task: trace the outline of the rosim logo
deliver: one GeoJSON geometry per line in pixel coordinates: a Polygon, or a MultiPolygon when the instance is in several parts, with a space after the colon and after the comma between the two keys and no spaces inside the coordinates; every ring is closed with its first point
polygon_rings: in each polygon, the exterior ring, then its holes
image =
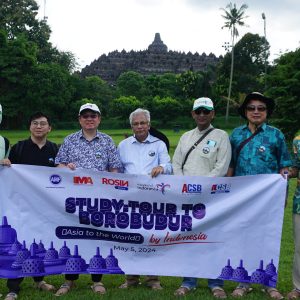
{"type": "Polygon", "coordinates": [[[102,178],[102,184],[113,185],[115,188],[116,189],[124,190],[128,190],[128,181],[119,179],[106,178],[102,178]]]}
{"type": "Polygon", "coordinates": [[[93,181],[91,177],[87,177],[83,176],[83,177],[78,176],[74,176],[73,181],[74,184],[83,185],[93,185],[93,181]]]}

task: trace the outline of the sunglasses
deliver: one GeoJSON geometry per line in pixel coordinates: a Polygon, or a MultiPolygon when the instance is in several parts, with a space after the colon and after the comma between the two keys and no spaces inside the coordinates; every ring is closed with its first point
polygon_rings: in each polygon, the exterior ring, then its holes
{"type": "Polygon", "coordinates": [[[80,116],[81,118],[85,119],[92,118],[90,119],[95,119],[99,116],[96,114],[84,114],[80,116]]]}
{"type": "Polygon", "coordinates": [[[252,112],[256,111],[257,110],[259,112],[265,112],[267,110],[266,106],[260,106],[248,105],[246,108],[247,111],[252,112]]]}
{"type": "Polygon", "coordinates": [[[195,112],[195,114],[200,115],[202,112],[204,115],[208,115],[211,111],[212,110],[208,110],[204,108],[200,108],[202,109],[197,109],[193,112],[195,112]]]}

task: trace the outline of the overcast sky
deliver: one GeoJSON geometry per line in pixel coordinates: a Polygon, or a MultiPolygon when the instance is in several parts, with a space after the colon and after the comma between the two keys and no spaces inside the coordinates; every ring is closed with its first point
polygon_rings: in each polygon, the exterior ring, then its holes
{"type": "MultiPolygon", "coordinates": [[[[224,20],[221,16],[224,12],[219,8],[225,8],[230,0],[37,0],[40,7],[39,18],[43,18],[45,10],[52,33],[50,41],[60,50],[74,52],[81,69],[103,54],[107,54],[115,50],[145,50],[152,43],[155,33],[159,32],[163,41],[167,46],[169,50],[199,52],[208,54],[212,52],[217,56],[225,54],[224,43],[230,41],[230,33],[228,29],[220,29],[224,24],[224,20]]],[[[247,1],[231,1],[239,7],[244,3],[248,5],[246,23],[248,27],[238,28],[240,35],[238,39],[248,32],[264,36],[264,22],[262,18],[263,11],[266,17],[266,35],[271,47],[271,60],[275,59],[280,53],[295,50],[300,46],[300,0],[249,0],[247,1]]]]}

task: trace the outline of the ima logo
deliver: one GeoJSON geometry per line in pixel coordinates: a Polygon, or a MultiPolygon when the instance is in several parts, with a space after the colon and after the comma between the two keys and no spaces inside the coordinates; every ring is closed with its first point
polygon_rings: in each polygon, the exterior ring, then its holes
{"type": "Polygon", "coordinates": [[[93,181],[91,177],[87,177],[83,176],[83,177],[78,176],[74,176],[73,181],[74,184],[83,185],[93,185],[93,181]]]}
{"type": "Polygon", "coordinates": [[[211,190],[211,194],[222,193],[229,193],[230,191],[231,185],[229,184],[214,184],[213,186],[212,184],[211,190]]]}
{"type": "Polygon", "coordinates": [[[124,180],[108,178],[102,178],[102,184],[112,185],[116,188],[114,189],[124,190],[128,190],[129,183],[127,182],[129,181],[124,180]]]}
{"type": "Polygon", "coordinates": [[[183,184],[182,191],[183,195],[184,193],[191,194],[198,194],[202,192],[202,186],[199,184],[183,184]]]}

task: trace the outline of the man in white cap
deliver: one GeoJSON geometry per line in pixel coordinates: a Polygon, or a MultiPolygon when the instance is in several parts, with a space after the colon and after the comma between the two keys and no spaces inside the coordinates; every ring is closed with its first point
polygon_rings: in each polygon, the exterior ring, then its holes
{"type": "MultiPolygon", "coordinates": [[[[215,115],[214,106],[212,100],[205,97],[203,97],[195,100],[191,114],[197,125],[196,128],[183,134],[180,139],[173,157],[173,171],[175,175],[202,176],[216,177],[225,176],[231,159],[231,148],[229,138],[226,132],[222,130],[214,128],[211,123],[215,115]]],[[[184,296],[197,287],[197,278],[191,278],[185,277],[180,288],[175,291],[175,296],[184,296]]],[[[219,298],[227,298],[226,294],[223,288],[223,281],[219,279],[208,279],[208,285],[211,290],[214,297],[219,298]]]]}
{"type": "MultiPolygon", "coordinates": [[[[101,121],[101,114],[97,104],[87,103],[80,107],[78,119],[81,127],[81,130],[66,137],[60,148],[55,160],[55,162],[60,167],[67,167],[73,170],[80,168],[91,169],[97,171],[102,171],[117,172],[123,167],[119,157],[116,147],[111,137],[98,131],[98,127],[101,121]]],[[[78,274],[67,274],[65,277],[66,281],[57,292],[55,296],[60,296],[69,292],[69,291],[74,285],[74,280],[78,279],[78,274]]],[[[102,294],[106,292],[105,288],[102,282],[101,283],[102,274],[93,274],[91,275],[93,283],[92,289],[95,293],[102,294]]]]}

